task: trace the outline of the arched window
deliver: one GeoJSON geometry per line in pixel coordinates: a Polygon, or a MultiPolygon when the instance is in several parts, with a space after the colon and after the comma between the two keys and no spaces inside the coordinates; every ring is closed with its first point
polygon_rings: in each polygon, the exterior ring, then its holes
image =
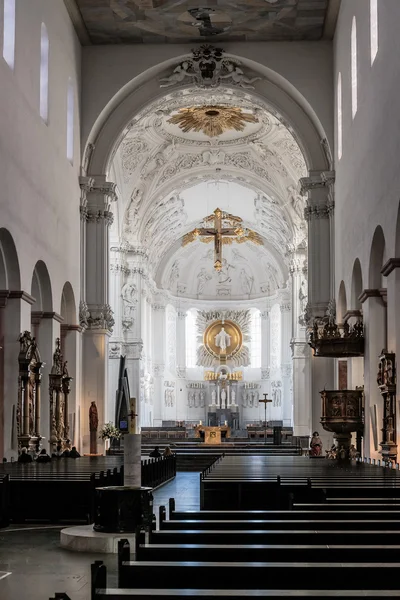
{"type": "Polygon", "coordinates": [[[48,123],[48,108],[49,86],[49,40],[46,26],[42,22],[41,31],[40,72],[40,115],[45,122],[48,123]]]}
{"type": "Polygon", "coordinates": [[[11,69],[14,69],[15,59],[15,28],[16,24],[15,11],[15,0],[4,0],[3,25],[3,57],[11,69]]]}
{"type": "Polygon", "coordinates": [[[74,155],[74,87],[71,78],[69,78],[67,96],[67,157],[72,164],[74,155]]]}
{"type": "Polygon", "coordinates": [[[193,309],[187,312],[186,321],[186,368],[195,368],[196,366],[197,338],[196,322],[197,316],[197,311],[193,309]]]}
{"type": "Polygon", "coordinates": [[[251,343],[250,364],[251,368],[261,368],[261,314],[259,310],[256,309],[252,311],[251,318],[250,332],[251,338],[251,343]]]}
{"type": "Polygon", "coordinates": [[[340,160],[342,156],[343,146],[343,137],[342,104],[342,80],[341,73],[338,74],[337,91],[337,149],[338,159],[340,160]]]}
{"type": "Polygon", "coordinates": [[[351,34],[351,81],[352,103],[352,115],[353,120],[357,112],[358,106],[358,100],[357,61],[357,31],[356,20],[354,16],[353,18],[351,34]]]}
{"type": "Polygon", "coordinates": [[[378,0],[370,0],[370,34],[371,56],[371,67],[374,62],[378,52],[378,0]]]}

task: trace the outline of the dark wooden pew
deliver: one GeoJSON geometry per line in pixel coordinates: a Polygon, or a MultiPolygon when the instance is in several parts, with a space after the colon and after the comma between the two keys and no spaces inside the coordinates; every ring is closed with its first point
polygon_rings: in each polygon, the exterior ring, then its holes
{"type": "MultiPolygon", "coordinates": [[[[189,596],[197,600],[201,600],[205,598],[217,598],[233,600],[243,600],[247,597],[266,598],[273,600],[291,600],[295,598],[335,598],[339,597],[343,600],[350,600],[354,598],[368,598],[372,600],[379,600],[383,598],[400,598],[400,590],[393,590],[389,591],[380,589],[370,590],[365,589],[359,590],[341,588],[339,592],[335,586],[327,590],[328,585],[315,589],[311,585],[304,589],[271,589],[269,582],[264,581],[264,587],[253,589],[252,583],[244,588],[237,588],[215,589],[214,580],[219,575],[211,572],[215,569],[210,569],[209,577],[205,576],[205,583],[208,587],[202,586],[197,588],[176,588],[176,583],[180,584],[180,579],[174,581],[175,587],[169,588],[165,586],[148,588],[107,588],[107,570],[102,561],[96,561],[92,566],[91,600],[123,600],[127,598],[134,598],[138,600],[145,600],[158,597],[169,600],[180,600],[189,596]]],[[[181,569],[185,571],[185,563],[180,563],[181,569]]],[[[166,583],[172,579],[167,576],[166,583]]],[[[238,567],[238,563],[234,563],[233,567],[238,567]]],[[[180,574],[174,573],[178,578],[180,574]]],[[[286,577],[283,572],[282,577],[286,577]]]]}
{"type": "Polygon", "coordinates": [[[209,531],[195,530],[163,530],[151,532],[150,539],[151,544],[223,544],[227,545],[246,544],[277,544],[314,545],[318,544],[333,545],[398,545],[400,541],[399,530],[389,530],[372,531],[368,529],[363,531],[343,530],[289,530],[285,531],[273,530],[255,530],[242,531],[222,530],[209,531]]]}
{"type": "Polygon", "coordinates": [[[330,589],[342,590],[347,589],[391,590],[400,588],[398,575],[400,563],[333,563],[273,562],[179,562],[169,561],[163,562],[143,561],[133,562],[129,561],[122,563],[119,569],[119,587],[128,588],[146,588],[151,583],[152,588],[173,588],[179,581],[179,588],[198,589],[263,589],[268,581],[268,589],[310,589],[317,590],[326,588],[328,583],[330,589]]]}
{"type": "MultiPolygon", "coordinates": [[[[160,523],[160,528],[164,530],[244,530],[252,529],[263,530],[308,530],[312,529],[325,530],[330,530],[343,529],[341,522],[336,519],[332,520],[315,519],[305,520],[290,520],[286,519],[282,520],[275,519],[271,520],[251,521],[247,520],[176,520],[170,520],[160,523]]],[[[382,527],[392,530],[400,530],[400,520],[389,520],[385,521],[381,519],[371,520],[359,518],[355,518],[348,522],[349,529],[356,530],[382,530],[382,527]]]]}
{"type": "Polygon", "coordinates": [[[0,477],[0,527],[8,527],[10,520],[10,510],[9,489],[10,485],[9,482],[9,475],[4,475],[0,477]]]}

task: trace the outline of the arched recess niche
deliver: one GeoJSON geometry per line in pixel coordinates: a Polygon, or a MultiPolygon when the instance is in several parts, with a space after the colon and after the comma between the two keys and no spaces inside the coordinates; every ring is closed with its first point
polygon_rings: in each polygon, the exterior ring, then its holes
{"type": "Polygon", "coordinates": [[[61,296],[60,310],[60,314],[62,318],[61,331],[61,347],[63,355],[63,359],[67,362],[67,369],[70,377],[72,377],[68,406],[69,434],[72,445],[79,445],[79,418],[80,420],[79,407],[80,362],[79,364],[80,352],[80,336],[81,328],[77,322],[77,310],[75,296],[71,283],[67,281],[64,285],[61,296]]]}
{"type": "MultiPolygon", "coordinates": [[[[59,336],[59,315],[54,312],[53,303],[53,295],[51,281],[48,269],[45,263],[40,259],[35,265],[32,275],[31,290],[31,294],[34,299],[31,309],[31,330],[32,334],[36,339],[41,358],[45,364],[42,370],[42,384],[45,389],[48,385],[48,376],[51,371],[53,360],[53,355],[55,344],[55,339],[59,336]],[[58,322],[54,321],[56,316],[58,318],[58,322]]],[[[40,433],[48,442],[50,433],[49,412],[49,402],[41,402],[41,429],[40,433]]]]}
{"type": "Polygon", "coordinates": [[[386,293],[382,289],[383,280],[381,271],[385,261],[386,246],[384,234],[381,226],[377,226],[372,239],[368,269],[368,288],[364,294],[363,310],[365,327],[365,355],[364,359],[365,371],[365,413],[371,416],[370,423],[365,430],[365,455],[377,459],[379,448],[379,431],[382,421],[382,398],[376,382],[376,374],[378,361],[380,354],[387,344],[387,322],[386,293]]]}
{"type": "Polygon", "coordinates": [[[359,298],[362,292],[363,288],[363,282],[362,271],[360,261],[357,257],[354,263],[353,267],[351,285],[351,310],[361,310],[362,306],[359,298]]]}
{"type": "MultiPolygon", "coordinates": [[[[171,69],[190,55],[182,55],[164,62],[145,71],[121,88],[102,110],[83,146],[83,173],[89,176],[102,174],[108,176],[114,154],[136,114],[156,99],[169,94],[159,87],[159,79],[169,74],[171,69]]],[[[292,132],[302,151],[310,171],[326,170],[330,168],[329,159],[320,141],[327,140],[323,128],[312,107],[293,85],[277,73],[257,62],[227,53],[225,57],[240,60],[241,64],[249,69],[261,78],[254,90],[246,90],[249,96],[264,100],[270,111],[281,119],[283,124],[292,132]]],[[[174,90],[194,89],[189,85],[175,86],[174,90]]],[[[221,89],[229,89],[229,86],[221,86],[221,89]]]]}
{"type": "Polygon", "coordinates": [[[338,323],[343,323],[344,319],[344,315],[346,314],[347,310],[347,298],[345,285],[343,281],[340,283],[339,290],[337,309],[337,319],[338,323]]]}
{"type": "Polygon", "coordinates": [[[19,292],[21,288],[20,270],[17,250],[12,236],[8,230],[0,227],[0,459],[5,455],[8,459],[16,455],[16,448],[12,448],[12,438],[11,433],[12,429],[13,409],[15,414],[18,390],[18,357],[19,347],[18,338],[21,327],[21,298],[16,294],[13,298],[11,292],[19,292]]]}

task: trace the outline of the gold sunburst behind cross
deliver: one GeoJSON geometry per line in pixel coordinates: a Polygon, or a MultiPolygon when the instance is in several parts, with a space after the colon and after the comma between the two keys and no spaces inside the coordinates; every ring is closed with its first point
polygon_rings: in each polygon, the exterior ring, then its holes
{"type": "Polygon", "coordinates": [[[168,119],[168,123],[177,124],[185,134],[190,131],[202,132],[209,137],[216,137],[229,130],[243,131],[245,127],[246,123],[257,123],[258,121],[254,115],[243,112],[242,108],[229,106],[215,105],[206,105],[179,109],[179,112],[168,119]]]}

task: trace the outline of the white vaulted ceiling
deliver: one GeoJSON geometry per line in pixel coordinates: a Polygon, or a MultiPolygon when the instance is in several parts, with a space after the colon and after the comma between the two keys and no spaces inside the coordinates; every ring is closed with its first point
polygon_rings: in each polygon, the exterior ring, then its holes
{"type": "Polygon", "coordinates": [[[150,275],[159,288],[165,289],[175,296],[191,298],[237,300],[267,296],[285,286],[288,276],[288,250],[305,242],[304,200],[297,191],[299,178],[307,175],[304,158],[295,139],[278,115],[270,113],[257,99],[242,91],[219,88],[217,92],[180,90],[157,100],[130,123],[114,156],[113,169],[121,193],[112,232],[114,243],[121,239],[129,246],[147,248],[150,275]],[[263,236],[263,247],[247,243],[224,246],[223,255],[226,260],[222,274],[213,271],[213,246],[196,241],[182,248],[182,237],[201,223],[202,219],[218,207],[243,219],[244,224],[263,236]],[[167,122],[182,107],[206,105],[237,106],[257,118],[257,123],[247,123],[242,131],[229,131],[211,139],[201,132],[183,133],[178,126],[167,122]]]}

